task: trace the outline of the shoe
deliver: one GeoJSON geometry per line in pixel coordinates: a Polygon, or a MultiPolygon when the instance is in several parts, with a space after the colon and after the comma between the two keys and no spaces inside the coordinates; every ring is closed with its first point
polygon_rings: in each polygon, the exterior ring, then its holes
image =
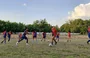
{"type": "Polygon", "coordinates": [[[29,45],[27,42],[26,45],[29,45]]]}
{"type": "Polygon", "coordinates": [[[16,42],[16,47],[18,44],[18,42],[16,42]]]}
{"type": "Polygon", "coordinates": [[[55,46],[57,43],[58,42],[55,42],[55,46]]]}

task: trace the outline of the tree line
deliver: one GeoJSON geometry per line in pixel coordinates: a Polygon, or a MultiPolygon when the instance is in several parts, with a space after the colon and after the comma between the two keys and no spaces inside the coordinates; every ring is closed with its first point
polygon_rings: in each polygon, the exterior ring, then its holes
{"type": "MultiPolygon", "coordinates": [[[[47,22],[46,19],[40,19],[42,20],[37,20],[32,23],[34,24],[24,24],[20,22],[19,23],[15,22],[6,21],[0,20],[0,32],[3,32],[5,30],[15,32],[22,32],[26,29],[24,28],[28,28],[29,32],[31,32],[35,30],[38,32],[44,32],[42,31],[47,32],[51,32],[51,29],[52,25],[47,22]]],[[[60,31],[60,29],[57,25],[55,26],[58,31],[60,31]]]]}
{"type": "Polygon", "coordinates": [[[89,25],[90,27],[90,19],[88,20],[76,19],[74,20],[70,20],[66,22],[66,23],[61,26],[60,31],[65,32],[72,31],[70,32],[75,33],[86,34],[87,33],[87,29],[89,25]]]}

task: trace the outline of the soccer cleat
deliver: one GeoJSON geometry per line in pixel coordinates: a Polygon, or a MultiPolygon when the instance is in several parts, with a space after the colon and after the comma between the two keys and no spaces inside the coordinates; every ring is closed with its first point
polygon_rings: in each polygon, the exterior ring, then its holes
{"type": "Polygon", "coordinates": [[[27,42],[26,45],[29,45],[27,42]]]}
{"type": "Polygon", "coordinates": [[[18,44],[18,42],[16,42],[16,47],[18,44]]]}

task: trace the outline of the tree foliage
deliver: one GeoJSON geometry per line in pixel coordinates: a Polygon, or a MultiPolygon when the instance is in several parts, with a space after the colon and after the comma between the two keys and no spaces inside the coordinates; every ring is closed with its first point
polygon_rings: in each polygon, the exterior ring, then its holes
{"type": "Polygon", "coordinates": [[[68,32],[69,30],[74,33],[78,33],[85,34],[87,31],[87,27],[90,26],[90,20],[84,20],[80,19],[76,19],[74,20],[70,20],[61,26],[60,30],[63,32],[68,32]]]}
{"type": "MultiPolygon", "coordinates": [[[[35,30],[38,32],[43,32],[43,31],[47,32],[51,32],[51,27],[53,26],[49,24],[46,20],[47,19],[43,19],[41,20],[37,20],[32,23],[34,24],[29,24],[25,25],[25,24],[19,22],[19,23],[7,21],[4,21],[0,20],[0,32],[4,31],[6,28],[7,31],[18,32],[23,32],[25,28],[29,28],[28,29],[31,33],[34,29],[35,30]]],[[[59,30],[60,28],[56,25],[55,27],[56,27],[59,32],[59,30]]]]}

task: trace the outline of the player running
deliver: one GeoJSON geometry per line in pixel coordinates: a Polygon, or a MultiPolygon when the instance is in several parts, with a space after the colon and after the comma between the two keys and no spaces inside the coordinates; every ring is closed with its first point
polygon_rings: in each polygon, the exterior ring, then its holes
{"type": "Polygon", "coordinates": [[[11,38],[11,34],[12,34],[10,30],[8,33],[8,42],[9,42],[11,38]]]}
{"type": "Polygon", "coordinates": [[[4,40],[0,43],[3,43],[3,41],[6,45],[6,37],[7,33],[5,29],[4,31],[3,34],[4,40]]]}
{"type": "Polygon", "coordinates": [[[42,35],[43,39],[42,37],[41,41],[44,40],[45,42],[46,36],[46,32],[43,32],[42,35]]]}
{"type": "Polygon", "coordinates": [[[27,39],[26,34],[28,34],[28,29],[25,29],[24,34],[23,32],[22,36],[20,40],[17,41],[19,42],[16,42],[16,45],[18,45],[18,43],[22,41],[24,38],[26,41],[26,45],[28,45],[28,37],[27,39]]]}
{"type": "Polygon", "coordinates": [[[54,41],[56,46],[57,42],[55,38],[57,35],[57,31],[55,27],[52,27],[51,31],[52,29],[52,38],[51,45],[53,45],[53,41],[54,41]]]}
{"type": "Polygon", "coordinates": [[[35,31],[32,32],[33,40],[34,42],[35,38],[37,42],[37,32],[35,31]]]}

